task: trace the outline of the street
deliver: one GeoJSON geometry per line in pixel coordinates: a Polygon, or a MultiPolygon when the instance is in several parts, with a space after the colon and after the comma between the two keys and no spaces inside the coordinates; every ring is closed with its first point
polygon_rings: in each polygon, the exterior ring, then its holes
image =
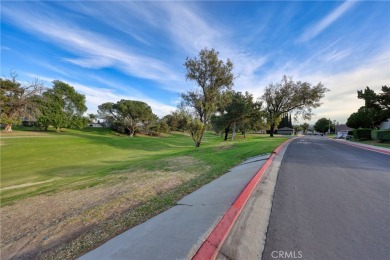
{"type": "Polygon", "coordinates": [[[354,147],[318,136],[306,136],[293,140],[288,147],[283,158],[275,190],[265,246],[262,257],[264,259],[390,259],[390,155],[383,154],[354,147]]]}

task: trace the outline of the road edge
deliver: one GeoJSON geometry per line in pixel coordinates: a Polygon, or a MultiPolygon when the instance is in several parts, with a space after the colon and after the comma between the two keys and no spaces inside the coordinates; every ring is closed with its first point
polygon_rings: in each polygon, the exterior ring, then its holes
{"type": "Polygon", "coordinates": [[[366,144],[352,143],[349,141],[340,140],[336,139],[330,139],[340,143],[352,146],[363,149],[380,153],[388,155],[390,155],[390,150],[386,148],[384,148],[377,146],[368,145],[366,144]]]}
{"type": "Polygon", "coordinates": [[[269,169],[275,158],[280,152],[283,156],[284,151],[281,153],[282,149],[287,147],[287,146],[294,138],[287,140],[280,145],[273,151],[271,155],[243,190],[232,205],[217,224],[192,258],[192,259],[196,260],[211,259],[215,259],[223,245],[230,232],[237,220],[240,214],[243,210],[250,197],[260,181],[265,172],[269,169]]]}

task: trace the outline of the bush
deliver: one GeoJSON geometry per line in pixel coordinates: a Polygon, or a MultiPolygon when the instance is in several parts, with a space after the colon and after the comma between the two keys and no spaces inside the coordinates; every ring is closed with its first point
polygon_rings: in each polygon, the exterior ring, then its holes
{"type": "Polygon", "coordinates": [[[347,135],[353,136],[353,131],[348,131],[347,135]]]}
{"type": "Polygon", "coordinates": [[[370,140],[371,138],[371,132],[374,130],[372,129],[357,129],[353,130],[353,135],[354,139],[361,140],[370,140]]]}
{"type": "Polygon", "coordinates": [[[373,140],[384,141],[390,141],[390,130],[373,130],[371,133],[371,137],[373,140]]]}

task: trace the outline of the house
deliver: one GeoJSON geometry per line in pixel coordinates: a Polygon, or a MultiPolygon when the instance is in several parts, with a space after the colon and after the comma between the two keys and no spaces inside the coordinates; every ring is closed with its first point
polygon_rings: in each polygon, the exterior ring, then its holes
{"type": "Polygon", "coordinates": [[[336,137],[339,138],[347,138],[348,132],[348,131],[352,131],[354,129],[349,127],[345,124],[340,124],[335,126],[336,137]]]}
{"type": "Polygon", "coordinates": [[[277,130],[277,134],[286,135],[293,135],[294,131],[294,129],[288,127],[284,127],[282,128],[281,128],[277,130]]]}
{"type": "Polygon", "coordinates": [[[381,121],[380,128],[381,130],[385,130],[390,129],[390,118],[388,118],[388,119],[382,122],[381,121]]]}

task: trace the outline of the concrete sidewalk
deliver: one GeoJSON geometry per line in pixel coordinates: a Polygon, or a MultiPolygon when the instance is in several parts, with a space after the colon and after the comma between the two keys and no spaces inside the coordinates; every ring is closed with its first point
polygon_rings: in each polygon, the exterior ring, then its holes
{"type": "Polygon", "coordinates": [[[176,206],[157,216],[115,237],[96,249],[79,258],[84,260],[93,259],[187,259],[192,257],[222,217],[230,207],[251,179],[253,178],[270,155],[263,155],[251,158],[239,165],[233,168],[227,173],[179,201],[176,206]]]}

